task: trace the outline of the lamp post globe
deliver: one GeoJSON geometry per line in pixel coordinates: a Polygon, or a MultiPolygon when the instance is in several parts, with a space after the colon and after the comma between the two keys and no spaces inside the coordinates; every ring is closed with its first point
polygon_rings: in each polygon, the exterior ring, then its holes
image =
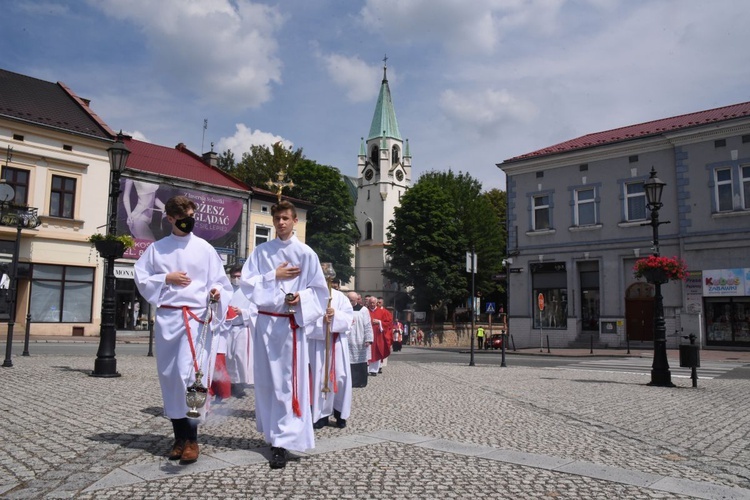
{"type": "MultiPolygon", "coordinates": [[[[105,281],[101,312],[100,341],[94,368],[90,375],[96,377],[119,377],[116,367],[115,349],[116,341],[116,326],[115,322],[116,304],[116,297],[114,267],[115,259],[122,256],[110,253],[102,256],[106,259],[105,281]]],[[[114,144],[107,149],[110,165],[109,213],[108,235],[116,236],[117,224],[118,201],[120,192],[120,176],[126,165],[130,152],[124,143],[124,137],[120,131],[114,144]]]]}

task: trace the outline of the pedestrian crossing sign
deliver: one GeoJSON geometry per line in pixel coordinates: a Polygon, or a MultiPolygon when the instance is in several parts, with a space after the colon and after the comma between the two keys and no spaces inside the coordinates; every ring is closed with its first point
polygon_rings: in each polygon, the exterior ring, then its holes
{"type": "Polygon", "coordinates": [[[495,303],[493,302],[487,302],[486,305],[486,310],[485,312],[489,314],[494,313],[495,313],[495,303]]]}

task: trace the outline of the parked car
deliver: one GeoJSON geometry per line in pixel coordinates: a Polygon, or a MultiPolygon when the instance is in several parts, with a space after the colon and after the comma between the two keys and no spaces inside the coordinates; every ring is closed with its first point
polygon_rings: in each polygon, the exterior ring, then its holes
{"type": "Polygon", "coordinates": [[[486,340],[485,345],[485,349],[500,349],[502,346],[503,338],[502,334],[493,334],[486,340]]]}

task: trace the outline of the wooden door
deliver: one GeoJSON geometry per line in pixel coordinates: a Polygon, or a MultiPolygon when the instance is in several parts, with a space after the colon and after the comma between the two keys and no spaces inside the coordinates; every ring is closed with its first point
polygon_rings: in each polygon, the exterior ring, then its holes
{"type": "Polygon", "coordinates": [[[654,287],[647,283],[639,282],[634,284],[627,288],[625,302],[626,328],[626,334],[631,341],[653,341],[654,337],[654,287]]]}

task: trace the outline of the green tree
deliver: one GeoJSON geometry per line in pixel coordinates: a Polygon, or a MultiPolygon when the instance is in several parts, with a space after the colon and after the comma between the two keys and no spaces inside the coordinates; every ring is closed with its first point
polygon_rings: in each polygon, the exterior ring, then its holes
{"type": "Polygon", "coordinates": [[[288,176],[294,183],[294,187],[288,192],[291,196],[308,201],[315,206],[307,212],[306,233],[306,242],[318,255],[322,262],[331,262],[338,277],[344,283],[348,282],[355,273],[351,264],[353,256],[352,246],[359,236],[354,215],[354,201],[347,186],[338,170],[330,166],[321,165],[311,160],[302,158],[295,162],[288,172],[288,176]]]}
{"type": "Polygon", "coordinates": [[[402,196],[401,206],[395,209],[395,215],[388,228],[389,245],[386,251],[390,261],[390,269],[383,273],[389,279],[410,288],[418,309],[433,311],[454,297],[460,296],[465,289],[465,279],[462,275],[463,260],[463,249],[460,245],[461,229],[455,208],[448,194],[435,185],[421,180],[402,196]]]}
{"type": "Polygon", "coordinates": [[[250,151],[243,153],[242,158],[231,173],[251,186],[269,190],[268,181],[277,179],[277,173],[286,168],[287,172],[299,161],[304,157],[301,147],[295,151],[285,148],[281,142],[277,142],[270,149],[266,146],[255,145],[251,146],[250,151]]]}
{"type": "MultiPolygon", "coordinates": [[[[498,284],[492,279],[502,268],[502,260],[505,253],[505,242],[503,226],[491,201],[491,197],[483,194],[481,183],[466,173],[455,174],[451,169],[446,172],[431,171],[423,175],[418,182],[433,184],[449,196],[455,209],[455,214],[460,230],[458,242],[464,252],[477,252],[477,267],[475,275],[475,291],[486,297],[491,294],[498,291],[498,284]]],[[[470,295],[471,283],[471,274],[466,272],[464,267],[465,279],[464,300],[470,295]]],[[[459,301],[459,297],[451,297],[454,303],[459,301]]],[[[464,258],[460,262],[466,262],[464,258]]]]}
{"type": "Polygon", "coordinates": [[[236,163],[234,155],[231,150],[227,149],[222,153],[218,155],[218,168],[226,172],[234,175],[234,171],[236,167],[236,163]]]}

